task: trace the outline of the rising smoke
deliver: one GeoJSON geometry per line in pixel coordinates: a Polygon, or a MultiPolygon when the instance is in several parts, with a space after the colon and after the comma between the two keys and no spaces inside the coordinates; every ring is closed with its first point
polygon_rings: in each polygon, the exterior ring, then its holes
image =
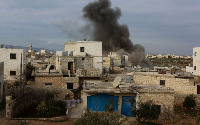
{"type": "Polygon", "coordinates": [[[84,19],[89,21],[93,27],[93,31],[91,36],[92,40],[101,41],[102,41],[103,49],[104,53],[107,53],[113,51],[117,51],[128,55],[130,60],[134,66],[136,65],[147,66],[149,65],[149,61],[145,59],[145,51],[144,47],[138,44],[137,45],[133,45],[132,41],[129,39],[130,35],[127,25],[120,25],[118,21],[122,14],[121,15],[121,11],[118,7],[112,8],[111,9],[111,4],[110,0],[100,0],[92,2],[91,2],[83,8],[83,17],[84,19]]]}

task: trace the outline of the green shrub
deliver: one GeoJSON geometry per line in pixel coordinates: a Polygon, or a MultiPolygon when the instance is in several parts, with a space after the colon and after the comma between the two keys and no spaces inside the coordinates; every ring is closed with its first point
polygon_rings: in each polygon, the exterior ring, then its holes
{"type": "Polygon", "coordinates": [[[136,108],[136,102],[134,98],[130,98],[132,99],[129,99],[129,101],[131,105],[131,113],[134,117],[135,115],[137,116],[137,120],[140,122],[142,118],[145,120],[157,120],[160,114],[160,111],[157,110],[153,102],[152,101],[148,101],[143,103],[140,103],[138,107],[140,108],[136,108]]]}
{"type": "Polygon", "coordinates": [[[82,115],[82,117],[77,120],[74,124],[77,125],[120,125],[121,123],[120,124],[119,120],[121,116],[118,112],[92,112],[90,112],[90,111],[82,115]]]}
{"type": "Polygon", "coordinates": [[[159,113],[154,109],[153,105],[154,105],[152,101],[148,101],[144,103],[141,103],[139,106],[139,108],[137,112],[140,118],[144,118],[146,121],[146,119],[149,120],[157,120],[159,116],[159,113]]]}
{"type": "Polygon", "coordinates": [[[47,115],[48,110],[49,112],[49,107],[47,106],[45,101],[41,101],[38,105],[36,109],[39,116],[46,117],[47,115]]]}
{"type": "Polygon", "coordinates": [[[54,117],[64,115],[66,114],[66,110],[64,102],[63,102],[59,100],[55,100],[54,98],[54,94],[49,92],[47,94],[46,92],[45,100],[41,101],[38,105],[36,109],[37,111],[38,116],[41,117],[41,116],[44,117],[54,117]]]}
{"type": "Polygon", "coordinates": [[[192,94],[187,96],[186,97],[183,103],[183,107],[187,108],[185,109],[190,109],[195,107],[196,105],[196,97],[192,94]]]}

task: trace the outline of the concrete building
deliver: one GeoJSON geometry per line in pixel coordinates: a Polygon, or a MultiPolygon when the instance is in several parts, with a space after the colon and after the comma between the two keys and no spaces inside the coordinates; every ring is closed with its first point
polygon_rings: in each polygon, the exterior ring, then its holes
{"type": "Polygon", "coordinates": [[[120,53],[118,52],[109,52],[111,53],[107,56],[109,57],[103,57],[103,69],[104,73],[122,73],[124,70],[124,68],[131,67],[132,65],[132,63],[128,60],[128,56],[120,53]]]}
{"type": "Polygon", "coordinates": [[[177,76],[169,74],[159,74],[156,72],[136,72],[133,74],[133,78],[135,82],[141,85],[159,85],[168,88],[173,89],[176,94],[198,94],[197,91],[197,85],[194,84],[194,77],[190,76],[192,77],[185,76],[187,77],[181,76],[177,76]]]}
{"type": "Polygon", "coordinates": [[[102,73],[102,46],[102,42],[96,41],[78,41],[74,42],[66,42],[64,46],[64,51],[68,53],[68,56],[77,57],[83,57],[82,59],[84,59],[84,57],[91,57],[93,58],[93,64],[92,62],[93,67],[100,70],[100,73],[102,73]]]}
{"type": "MultiPolygon", "coordinates": [[[[26,58],[26,50],[22,49],[12,49],[0,48],[0,62],[4,62],[4,81],[10,83],[14,83],[12,82],[19,81],[20,79],[20,72],[22,68],[22,76],[26,75],[25,74],[26,64],[27,63],[26,58]],[[23,64],[22,65],[22,66],[19,65],[23,64]]],[[[26,77],[21,77],[24,78],[26,77]]]]}
{"type": "Polygon", "coordinates": [[[73,95],[74,99],[79,97],[80,89],[82,85],[84,80],[99,80],[101,76],[102,70],[102,42],[84,41],[79,41],[77,42],[73,42],[65,43],[65,50],[64,52],[60,51],[56,51],[56,55],[50,58],[50,60],[46,63],[38,62],[37,65],[31,65],[35,67],[35,72],[31,75],[35,77],[35,81],[33,84],[37,86],[44,87],[54,87],[67,90],[69,91],[73,91],[73,94],[70,94],[71,98],[73,95]],[[41,67],[38,66],[41,65],[41,67]]]}
{"type": "Polygon", "coordinates": [[[194,71],[193,70],[193,75],[198,76],[200,76],[200,47],[196,47],[194,48],[193,49],[193,69],[194,71]]]}
{"type": "Polygon", "coordinates": [[[0,64],[0,104],[2,102],[3,94],[4,87],[3,89],[4,85],[4,79],[3,81],[4,73],[3,75],[4,71],[4,64],[2,61],[0,64]]]}
{"type": "Polygon", "coordinates": [[[42,49],[41,52],[41,54],[45,55],[46,53],[47,55],[47,50],[46,49],[42,49]]]}
{"type": "Polygon", "coordinates": [[[186,72],[193,74],[193,70],[194,71],[192,66],[186,66],[186,72]]]}
{"type": "Polygon", "coordinates": [[[140,85],[136,83],[131,80],[129,82],[125,81],[123,81],[122,76],[117,76],[114,81],[115,82],[105,82],[94,80],[96,81],[85,81],[83,86],[83,90],[81,94],[82,103],[77,103],[77,108],[73,108],[69,110],[69,117],[72,118],[76,118],[80,117],[80,116],[84,110],[85,109],[95,111],[106,111],[105,109],[105,105],[109,103],[109,100],[113,102],[113,106],[115,111],[119,111],[122,115],[129,116],[131,116],[131,104],[129,103],[129,99],[134,98],[136,101],[136,107],[142,102],[146,102],[150,100],[154,102],[158,109],[161,113],[164,113],[164,108],[167,107],[172,110],[174,105],[174,90],[157,85],[140,85]]]}

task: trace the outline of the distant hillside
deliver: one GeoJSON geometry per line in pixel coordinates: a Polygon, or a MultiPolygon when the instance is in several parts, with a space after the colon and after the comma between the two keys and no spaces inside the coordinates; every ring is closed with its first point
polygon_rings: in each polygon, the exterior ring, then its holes
{"type": "MultiPolygon", "coordinates": [[[[5,48],[7,48],[5,47],[12,49],[22,49],[29,50],[29,47],[13,46],[11,45],[6,45],[2,44],[4,49],[5,48]]],[[[36,51],[41,52],[41,50],[43,50],[46,48],[37,48],[33,47],[32,49],[36,51]]],[[[54,50],[45,49],[48,51],[51,52],[56,52],[54,50]]]]}

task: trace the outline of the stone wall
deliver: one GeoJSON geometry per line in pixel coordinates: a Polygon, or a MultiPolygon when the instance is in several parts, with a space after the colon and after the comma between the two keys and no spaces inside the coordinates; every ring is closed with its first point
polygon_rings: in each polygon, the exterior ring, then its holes
{"type": "MultiPolygon", "coordinates": [[[[175,94],[174,97],[174,101],[175,99],[174,104],[176,106],[182,107],[183,105],[184,99],[185,101],[186,96],[188,96],[188,94],[175,94]]],[[[196,95],[198,94],[194,95],[196,98],[196,104],[198,108],[200,105],[200,95],[196,95]]]]}
{"type": "Polygon", "coordinates": [[[159,105],[161,105],[161,112],[163,112],[163,108],[166,107],[171,108],[169,109],[173,109],[174,105],[174,93],[158,93],[160,92],[156,93],[152,93],[148,92],[149,93],[141,93],[139,94],[137,99],[139,100],[137,101],[138,103],[142,102],[142,103],[146,102],[150,100],[152,100],[154,104],[159,105]]]}
{"type": "Polygon", "coordinates": [[[165,80],[165,85],[161,85],[164,87],[168,87],[174,90],[176,92],[174,93],[181,94],[196,94],[197,92],[197,88],[196,84],[194,87],[194,79],[191,79],[175,78],[175,76],[171,75],[153,74],[155,75],[142,74],[136,73],[133,75],[135,83],[139,84],[150,85],[160,85],[160,80],[165,80]]]}
{"type": "Polygon", "coordinates": [[[63,77],[63,88],[66,88],[67,90],[67,83],[73,83],[73,89],[77,89],[79,86],[79,78],[77,77],[63,77]]]}
{"type": "Polygon", "coordinates": [[[52,84],[52,86],[61,87],[63,87],[62,78],[62,76],[36,76],[35,79],[35,86],[45,86],[45,82],[46,84],[47,82],[46,86],[48,86],[49,85],[50,86],[48,83],[53,83],[52,84]]]}

